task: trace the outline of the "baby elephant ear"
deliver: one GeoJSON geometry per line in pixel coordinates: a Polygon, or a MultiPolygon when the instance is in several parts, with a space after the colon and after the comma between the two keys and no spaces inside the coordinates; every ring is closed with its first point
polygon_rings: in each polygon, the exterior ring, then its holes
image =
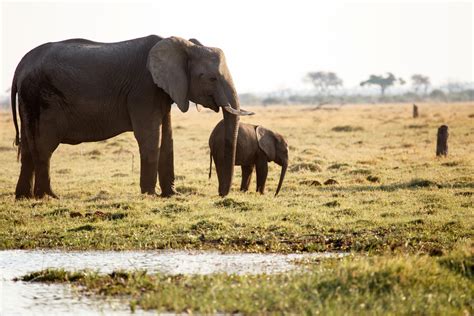
{"type": "Polygon", "coordinates": [[[274,161],[276,157],[276,143],[275,138],[273,132],[261,126],[257,126],[256,131],[259,148],[266,154],[268,162],[269,161],[274,161]]]}

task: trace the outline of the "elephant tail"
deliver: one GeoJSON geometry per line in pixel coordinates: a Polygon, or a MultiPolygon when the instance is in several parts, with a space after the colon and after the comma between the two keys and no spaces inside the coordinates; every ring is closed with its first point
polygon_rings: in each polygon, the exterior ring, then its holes
{"type": "Polygon", "coordinates": [[[18,146],[17,156],[17,160],[19,160],[20,156],[21,147],[19,130],[17,118],[16,104],[17,84],[16,75],[15,73],[13,80],[11,90],[11,102],[12,112],[13,122],[15,127],[16,133],[14,144],[14,146],[18,146]]]}
{"type": "Polygon", "coordinates": [[[209,179],[211,179],[212,169],[212,150],[210,153],[210,159],[209,174],[209,179]]]}

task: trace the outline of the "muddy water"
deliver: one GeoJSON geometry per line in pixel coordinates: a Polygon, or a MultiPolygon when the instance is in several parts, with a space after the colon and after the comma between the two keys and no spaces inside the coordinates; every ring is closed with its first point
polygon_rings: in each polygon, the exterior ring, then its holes
{"type": "MultiPolygon", "coordinates": [[[[206,274],[223,272],[227,273],[246,274],[274,273],[290,271],[298,268],[292,261],[307,258],[326,258],[343,256],[345,254],[331,253],[303,254],[264,254],[205,252],[175,251],[126,251],[122,252],[106,251],[84,251],[70,252],[50,250],[10,250],[0,252],[0,315],[23,315],[27,314],[42,315],[92,315],[111,314],[122,315],[129,314],[128,305],[117,300],[108,301],[98,300],[91,298],[82,298],[74,294],[74,288],[59,284],[45,284],[18,282],[12,282],[13,278],[22,276],[29,272],[37,271],[47,268],[62,268],[69,270],[91,269],[103,273],[108,273],[118,269],[133,270],[146,270],[150,272],[158,272],[166,274],[206,274]]],[[[139,310],[137,314],[148,314],[139,310]]]]}

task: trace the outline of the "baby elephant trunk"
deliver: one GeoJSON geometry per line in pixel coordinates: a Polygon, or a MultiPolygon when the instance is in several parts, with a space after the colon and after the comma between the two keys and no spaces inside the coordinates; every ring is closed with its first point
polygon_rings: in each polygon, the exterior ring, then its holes
{"type": "Polygon", "coordinates": [[[277,196],[280,190],[284,179],[286,174],[288,164],[286,163],[282,165],[282,167],[279,182],[276,191],[275,196],[277,196]]]}

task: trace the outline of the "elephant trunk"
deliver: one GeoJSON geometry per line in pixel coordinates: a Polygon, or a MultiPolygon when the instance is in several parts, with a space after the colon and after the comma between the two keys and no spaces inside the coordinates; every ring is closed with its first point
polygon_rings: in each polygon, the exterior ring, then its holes
{"type": "Polygon", "coordinates": [[[222,107],[224,122],[224,160],[221,172],[218,171],[219,189],[219,196],[225,196],[229,193],[232,183],[236,152],[240,115],[253,115],[253,112],[241,110],[238,95],[233,83],[232,77],[228,71],[224,71],[223,78],[220,87],[216,96],[216,103],[222,107]]]}
{"type": "Polygon", "coordinates": [[[288,164],[286,163],[285,162],[282,166],[279,182],[276,191],[275,196],[277,196],[280,190],[284,179],[286,174],[288,164]]]}
{"type": "Polygon", "coordinates": [[[234,87],[231,78],[227,84],[223,86],[223,91],[227,101],[223,107],[224,129],[224,158],[222,171],[218,173],[219,179],[219,187],[218,191],[220,196],[225,196],[229,193],[232,183],[235,161],[237,140],[240,116],[233,113],[230,111],[224,109],[227,107],[240,112],[240,105],[237,93],[234,87]]]}
{"type": "Polygon", "coordinates": [[[238,132],[239,124],[239,116],[225,112],[223,112],[224,118],[225,132],[224,137],[225,141],[224,146],[224,157],[222,175],[219,179],[219,196],[226,196],[229,192],[231,187],[235,162],[236,148],[238,132]]]}

